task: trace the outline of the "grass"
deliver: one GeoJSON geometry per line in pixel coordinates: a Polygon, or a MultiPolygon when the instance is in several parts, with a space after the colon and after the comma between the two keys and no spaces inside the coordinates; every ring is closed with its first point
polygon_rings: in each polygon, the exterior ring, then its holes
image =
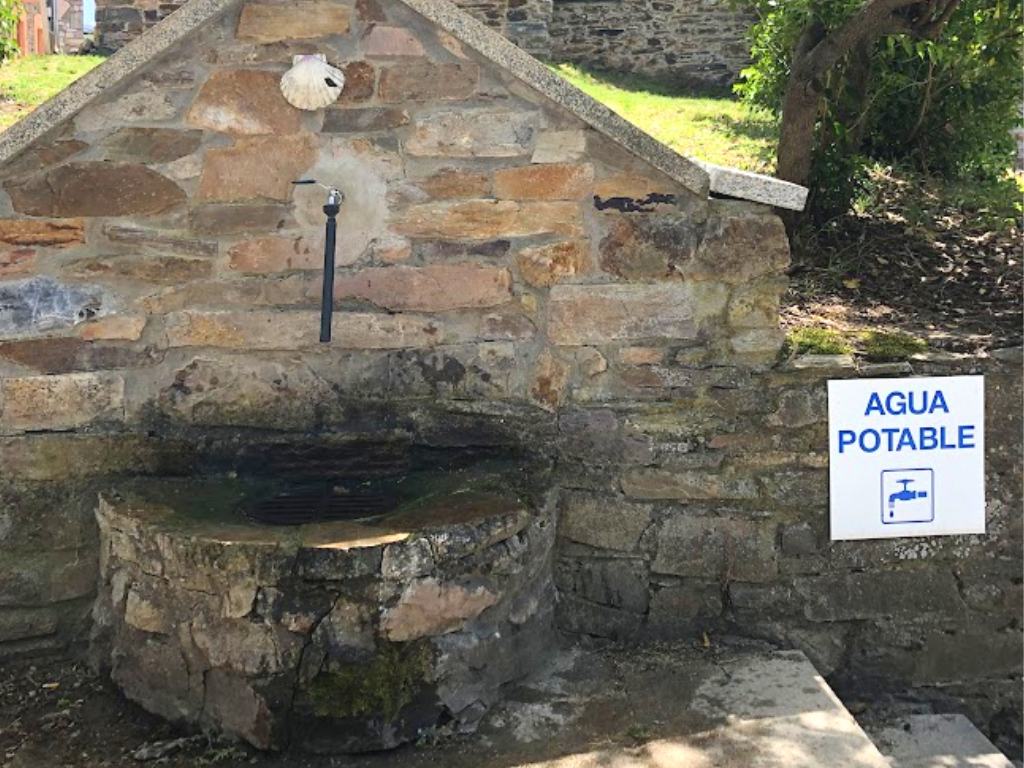
{"type": "Polygon", "coordinates": [[[105,57],[89,55],[48,55],[26,57],[9,61],[0,66],[0,130],[12,125],[54,95],[103,61],[105,57]]]}
{"type": "Polygon", "coordinates": [[[767,112],[755,111],[737,100],[726,97],[696,96],[676,91],[640,77],[588,72],[568,64],[559,64],[552,68],[573,84],[623,117],[680,153],[711,162],[763,173],[773,171],[777,131],[773,117],[767,112]]]}

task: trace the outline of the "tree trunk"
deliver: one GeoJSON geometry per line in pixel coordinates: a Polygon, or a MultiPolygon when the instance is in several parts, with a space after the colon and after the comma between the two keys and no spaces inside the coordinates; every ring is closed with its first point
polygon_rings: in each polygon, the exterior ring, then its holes
{"type": "Polygon", "coordinates": [[[805,186],[808,182],[811,167],[820,97],[811,83],[793,75],[788,83],[784,98],[777,158],[776,176],[781,179],[805,186]]]}
{"type": "MultiPolygon", "coordinates": [[[[804,29],[793,53],[790,78],[784,95],[776,173],[779,178],[806,186],[808,182],[814,149],[815,127],[822,97],[820,79],[846,58],[855,49],[865,57],[869,54],[871,44],[884,33],[908,33],[935,39],[962,0],[865,0],[859,11],[838,29],[828,32],[820,21],[814,20],[804,29]],[[899,14],[916,7],[920,12],[910,17],[899,14]]],[[[864,82],[856,85],[866,93],[868,70],[863,71],[864,82]]]]}

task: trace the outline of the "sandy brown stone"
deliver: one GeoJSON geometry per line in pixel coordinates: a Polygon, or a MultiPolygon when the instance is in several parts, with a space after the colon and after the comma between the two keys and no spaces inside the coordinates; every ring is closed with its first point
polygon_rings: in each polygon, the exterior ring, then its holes
{"type": "Polygon", "coordinates": [[[476,91],[479,76],[479,69],[477,65],[469,62],[457,63],[435,63],[424,61],[412,63],[397,64],[383,70],[380,77],[379,94],[382,101],[395,102],[467,99],[476,91]]]}
{"type": "Polygon", "coordinates": [[[781,273],[789,265],[790,255],[789,242],[781,219],[774,215],[750,213],[740,210],[734,213],[723,206],[708,222],[703,240],[693,259],[681,265],[680,272],[686,278],[697,280],[719,280],[730,283],[744,283],[761,276],[781,273]]]}
{"type": "Polygon", "coordinates": [[[536,287],[548,287],[561,280],[585,272],[589,261],[589,241],[562,241],[546,245],[526,248],[516,256],[516,262],[524,281],[536,287]]]}
{"type": "Polygon", "coordinates": [[[199,206],[191,211],[189,220],[191,231],[203,235],[260,234],[266,232],[272,232],[292,225],[294,220],[289,206],[271,204],[231,205],[212,204],[199,206]]]}
{"type": "Polygon", "coordinates": [[[323,133],[358,133],[390,130],[408,124],[410,120],[409,112],[398,107],[388,108],[368,107],[366,108],[328,109],[325,114],[323,129],[323,133]]]}
{"type": "Polygon", "coordinates": [[[664,361],[665,350],[660,347],[635,346],[622,348],[619,353],[619,357],[620,361],[628,365],[656,365],[664,361]]]}
{"type": "Polygon", "coordinates": [[[348,6],[324,0],[295,0],[287,4],[265,3],[247,3],[243,7],[237,30],[237,38],[264,43],[297,39],[304,39],[347,34],[349,30],[351,11],[348,6]]]}
{"type": "Polygon", "coordinates": [[[139,339],[146,324],[147,319],[144,315],[136,314],[119,314],[104,317],[91,321],[79,327],[79,337],[85,341],[106,340],[135,340],[139,339]]]}
{"type": "Polygon", "coordinates": [[[89,147],[87,143],[77,140],[58,140],[48,144],[44,143],[33,146],[5,165],[0,170],[0,178],[10,178],[37,173],[42,169],[60,162],[71,157],[89,147]]]}
{"type": "Polygon", "coordinates": [[[547,165],[532,165],[496,170],[494,177],[494,192],[497,197],[502,198],[524,200],[536,199],[541,200],[572,200],[579,199],[590,194],[593,180],[593,168],[588,164],[551,164],[547,165]]]}
{"type": "Polygon", "coordinates": [[[580,345],[649,338],[696,339],[705,322],[722,312],[727,298],[727,288],[715,283],[696,284],[675,282],[658,284],[616,285],[557,285],[552,287],[549,300],[548,336],[556,344],[580,345]]]}
{"type": "Polygon", "coordinates": [[[79,217],[72,219],[45,220],[27,219],[0,219],[0,243],[16,246],[64,246],[85,243],[85,221],[79,217]]]}
{"type": "Polygon", "coordinates": [[[11,377],[0,381],[0,428],[19,430],[65,430],[78,428],[99,420],[124,419],[124,379],[118,375],[102,373],[75,373],[56,376],[11,377]]]}
{"type": "Polygon", "coordinates": [[[421,43],[410,30],[401,27],[373,24],[362,38],[363,53],[368,56],[391,57],[424,56],[425,52],[421,43]]]}
{"type": "MultiPolygon", "coordinates": [[[[274,312],[268,311],[240,312],[208,312],[188,311],[168,315],[166,322],[167,345],[171,347],[202,346],[230,348],[269,349],[294,349],[318,345],[319,312],[307,311],[274,312]]],[[[334,314],[333,343],[336,348],[370,349],[393,349],[409,347],[428,347],[440,343],[442,333],[439,324],[428,319],[394,315],[353,312],[339,312],[334,314]]]]}
{"type": "Polygon", "coordinates": [[[581,130],[561,130],[555,131],[548,130],[538,133],[535,149],[531,159],[532,163],[555,163],[577,161],[586,155],[586,134],[581,130]]]}
{"type": "Polygon", "coordinates": [[[565,396],[570,374],[569,366],[552,355],[550,351],[545,349],[538,359],[534,370],[533,379],[530,391],[531,396],[543,409],[554,412],[562,402],[565,396]]]}
{"type": "Polygon", "coordinates": [[[299,178],[316,160],[315,140],[311,136],[299,134],[285,137],[241,137],[233,147],[207,150],[197,197],[202,201],[221,202],[238,202],[267,200],[286,201],[291,198],[292,181],[299,178]]]}
{"type": "Polygon", "coordinates": [[[680,264],[684,264],[696,253],[702,230],[688,217],[674,214],[668,215],[655,215],[644,213],[635,213],[604,218],[608,231],[599,243],[600,265],[606,272],[629,279],[665,278],[676,274],[680,264]]]}
{"type": "Polygon", "coordinates": [[[338,99],[337,104],[347,104],[363,102],[373,97],[376,85],[376,69],[366,61],[353,61],[341,68],[345,79],[345,84],[341,94],[338,99]]]}
{"type": "Polygon", "coordinates": [[[476,109],[461,109],[429,115],[418,121],[415,130],[405,141],[404,148],[409,155],[431,157],[513,157],[529,155],[532,151],[535,132],[540,121],[538,113],[506,110],[476,109]]]}
{"type": "Polygon", "coordinates": [[[446,168],[417,183],[417,186],[433,198],[441,199],[458,198],[472,198],[484,196],[490,193],[491,182],[487,174],[452,168],[446,168]]]}
{"type": "Polygon", "coordinates": [[[161,213],[185,202],[185,193],[170,180],[143,165],[90,162],[77,162],[57,167],[16,185],[9,183],[6,187],[16,211],[33,216],[48,216],[85,217],[141,215],[161,213]],[[97,190],[103,190],[104,194],[97,194],[97,190]]]}
{"type": "Polygon", "coordinates": [[[298,132],[300,125],[300,111],[288,103],[281,93],[279,85],[280,77],[276,72],[258,70],[237,69],[214,71],[202,87],[186,116],[187,122],[193,126],[235,135],[286,134],[298,132]]]}
{"type": "Polygon", "coordinates": [[[229,307],[314,306],[315,302],[311,301],[311,280],[318,284],[316,278],[304,273],[293,273],[271,279],[265,277],[248,279],[242,278],[221,281],[207,280],[170,287],[142,297],[137,302],[138,308],[147,313],[160,314],[193,308],[225,309],[229,307]]]}
{"type": "MultiPolygon", "coordinates": [[[[594,185],[594,195],[604,200],[615,198],[626,198],[636,201],[648,201],[652,195],[661,196],[671,195],[675,193],[675,189],[672,183],[667,180],[635,173],[623,172],[600,178],[594,185]]],[[[672,205],[668,202],[656,203],[651,199],[650,205],[672,205]]]]}
{"type": "Polygon", "coordinates": [[[178,255],[213,257],[218,254],[218,245],[215,241],[186,237],[171,231],[113,224],[104,224],[103,233],[109,241],[178,255]]]}
{"type": "Polygon", "coordinates": [[[321,269],[323,257],[319,247],[302,236],[270,236],[240,242],[229,248],[229,268],[240,272],[255,273],[277,272],[293,270],[321,269]]]}
{"type": "Polygon", "coordinates": [[[141,88],[115,98],[105,97],[84,108],[75,118],[74,124],[79,131],[90,132],[120,128],[126,123],[144,123],[156,121],[169,121],[178,117],[182,106],[181,99],[174,94],[159,89],[141,88]]]}
{"type": "Polygon", "coordinates": [[[75,260],[65,266],[63,272],[74,277],[89,279],[104,277],[122,278],[157,284],[175,284],[189,281],[208,276],[212,273],[212,264],[208,259],[167,256],[140,257],[136,256],[108,256],[75,260]]]}
{"type": "Polygon", "coordinates": [[[377,0],[356,0],[355,6],[357,14],[362,21],[367,22],[387,22],[387,17],[377,0]]]}
{"type": "Polygon", "coordinates": [[[395,642],[403,642],[430,635],[437,635],[459,630],[468,620],[477,616],[498,600],[498,595],[481,585],[462,585],[441,583],[431,577],[413,582],[407,586],[397,604],[385,612],[381,624],[382,630],[388,639],[395,642]]]}
{"type": "Polygon", "coordinates": [[[34,248],[9,248],[0,250],[0,277],[20,275],[31,272],[34,268],[37,252],[34,248]]]}
{"type": "Polygon", "coordinates": [[[158,128],[126,127],[118,130],[104,139],[100,146],[109,160],[124,161],[138,161],[148,163],[167,163],[189,155],[197,149],[202,138],[202,132],[198,130],[185,130],[158,128]]]}
{"type": "Polygon", "coordinates": [[[431,265],[424,267],[389,267],[365,269],[349,277],[343,277],[335,281],[334,294],[336,299],[355,298],[366,300],[386,309],[435,312],[463,308],[488,307],[508,302],[511,297],[511,277],[507,269],[472,265],[431,265]]]}
{"type": "Polygon", "coordinates": [[[0,341],[0,359],[29,368],[34,372],[42,374],[60,374],[123,367],[140,362],[140,355],[125,347],[95,345],[76,337],[53,337],[47,338],[0,341]]]}
{"type": "Polygon", "coordinates": [[[470,239],[481,240],[549,233],[571,236],[578,234],[581,228],[580,209],[574,202],[533,202],[521,203],[510,201],[471,200],[457,203],[430,203],[412,206],[405,210],[393,224],[398,233],[414,237],[434,237],[444,239],[470,239]]]}

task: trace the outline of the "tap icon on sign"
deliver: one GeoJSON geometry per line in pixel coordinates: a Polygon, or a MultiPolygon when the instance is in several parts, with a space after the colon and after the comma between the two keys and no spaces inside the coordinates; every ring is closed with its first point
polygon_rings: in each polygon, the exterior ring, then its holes
{"type": "Polygon", "coordinates": [[[925,468],[901,469],[883,470],[881,474],[881,515],[883,524],[894,524],[928,522],[934,520],[934,497],[935,483],[933,470],[925,468]]]}
{"type": "Polygon", "coordinates": [[[895,505],[897,501],[911,501],[918,498],[927,498],[928,494],[927,491],[919,491],[909,490],[908,486],[915,481],[912,479],[901,479],[896,482],[902,485],[901,490],[890,494],[888,498],[889,510],[889,515],[891,519],[894,515],[895,505]]]}

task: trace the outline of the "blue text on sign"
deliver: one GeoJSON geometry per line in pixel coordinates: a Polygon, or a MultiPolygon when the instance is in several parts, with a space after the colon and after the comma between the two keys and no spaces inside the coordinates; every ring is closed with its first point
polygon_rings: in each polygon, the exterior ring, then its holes
{"type": "MultiPolygon", "coordinates": [[[[838,431],[838,450],[840,454],[858,448],[865,453],[970,449],[976,447],[975,434],[976,424],[962,424],[957,426],[932,426],[869,428],[861,430],[842,429],[838,431]]],[[[883,396],[873,391],[867,401],[864,416],[892,416],[950,414],[950,409],[942,390],[937,390],[933,393],[926,390],[921,393],[894,391],[883,396]]]]}

